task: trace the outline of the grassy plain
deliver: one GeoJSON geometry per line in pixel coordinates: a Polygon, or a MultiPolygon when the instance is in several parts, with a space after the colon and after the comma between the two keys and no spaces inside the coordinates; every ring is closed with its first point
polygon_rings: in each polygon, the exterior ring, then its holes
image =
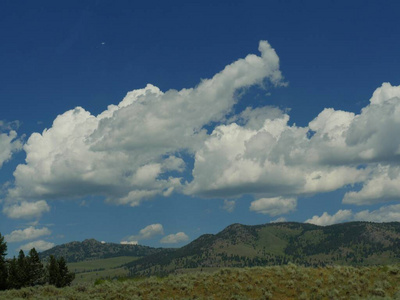
{"type": "Polygon", "coordinates": [[[0,299],[141,299],[297,299],[400,299],[400,266],[351,267],[347,266],[334,266],[314,268],[297,266],[290,264],[285,266],[242,268],[226,268],[211,272],[200,272],[172,275],[163,278],[155,277],[108,281],[109,280],[99,281],[95,284],[82,284],[60,289],[50,286],[37,287],[1,292],[0,299]]]}
{"type": "Polygon", "coordinates": [[[75,285],[82,283],[93,283],[96,279],[105,278],[126,277],[128,274],[128,269],[121,266],[139,258],[127,256],[122,256],[118,257],[104,259],[92,260],[73,263],[68,263],[68,267],[70,271],[75,273],[75,279],[72,284],[75,285]]]}

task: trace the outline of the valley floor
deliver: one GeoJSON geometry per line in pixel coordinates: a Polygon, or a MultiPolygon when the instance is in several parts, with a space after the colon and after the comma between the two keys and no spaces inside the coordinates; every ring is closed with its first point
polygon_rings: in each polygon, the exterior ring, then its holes
{"type": "Polygon", "coordinates": [[[123,299],[400,299],[400,266],[349,267],[345,266],[336,266],[320,268],[307,268],[291,264],[284,266],[244,268],[245,269],[233,268],[221,269],[212,273],[208,272],[201,272],[173,275],[163,278],[154,277],[107,281],[98,281],[94,284],[84,284],[60,289],[50,286],[34,287],[0,292],[0,299],[123,299]]]}

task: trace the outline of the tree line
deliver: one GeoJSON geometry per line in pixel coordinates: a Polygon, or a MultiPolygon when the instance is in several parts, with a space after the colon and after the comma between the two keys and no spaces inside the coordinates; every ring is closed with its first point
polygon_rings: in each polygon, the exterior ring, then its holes
{"type": "Polygon", "coordinates": [[[18,289],[24,287],[48,284],[60,287],[69,286],[75,277],[74,273],[69,272],[65,259],[61,257],[57,259],[51,255],[49,260],[46,266],[43,265],[35,248],[32,248],[29,252],[28,256],[25,256],[24,251],[20,250],[18,257],[12,259],[6,260],[7,245],[3,237],[0,232],[0,290],[13,289],[18,289]]]}

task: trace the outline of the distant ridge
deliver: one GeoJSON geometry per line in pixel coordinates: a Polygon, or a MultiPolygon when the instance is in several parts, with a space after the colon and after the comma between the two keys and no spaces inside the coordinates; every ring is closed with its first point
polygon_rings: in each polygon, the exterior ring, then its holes
{"type": "Polygon", "coordinates": [[[306,223],[284,222],[251,226],[239,224],[233,224],[216,234],[205,234],[187,245],[175,250],[165,251],[139,259],[126,265],[130,270],[131,276],[158,274],[162,275],[186,269],[218,267],[238,267],[276,265],[286,264],[290,262],[307,266],[342,265],[370,265],[400,263],[400,222],[387,223],[353,222],[324,226],[319,226],[306,223]]]}
{"type": "Polygon", "coordinates": [[[188,269],[216,268],[225,267],[243,267],[277,265],[286,264],[290,262],[307,266],[344,265],[362,266],[400,263],[400,222],[383,223],[361,222],[353,222],[324,226],[319,226],[307,223],[283,222],[251,226],[236,223],[227,227],[217,234],[205,234],[185,246],[177,249],[165,248],[155,248],[139,245],[124,245],[113,243],[103,243],[93,239],[88,239],[81,242],[70,242],[39,253],[41,259],[47,260],[50,255],[58,257],[62,256],[69,262],[74,262],[123,256],[130,256],[140,258],[125,265],[129,269],[132,276],[155,275],[164,275],[173,272],[182,272],[188,269]]]}
{"type": "Polygon", "coordinates": [[[76,241],[56,246],[48,250],[39,253],[40,258],[46,261],[51,254],[57,257],[63,256],[67,262],[76,262],[80,261],[124,256],[141,257],[157,253],[161,251],[168,251],[168,249],[159,248],[155,248],[139,245],[125,245],[114,243],[103,243],[93,239],[87,239],[82,242],[76,241]]]}

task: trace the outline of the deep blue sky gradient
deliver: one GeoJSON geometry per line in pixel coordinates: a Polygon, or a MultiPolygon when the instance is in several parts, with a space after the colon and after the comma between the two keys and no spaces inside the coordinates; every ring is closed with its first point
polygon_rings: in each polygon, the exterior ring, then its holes
{"type": "MultiPolygon", "coordinates": [[[[17,134],[29,137],[32,132],[40,132],[50,127],[56,116],[77,106],[81,106],[95,115],[106,109],[108,104],[117,104],[130,90],[142,88],[149,82],[163,90],[194,87],[204,78],[209,78],[234,61],[251,53],[258,53],[257,48],[259,40],[268,40],[280,58],[282,72],[289,86],[269,90],[270,96],[260,89],[253,89],[237,104],[238,111],[249,105],[256,106],[271,105],[290,109],[291,123],[305,126],[327,106],[357,113],[366,105],[374,90],[384,82],[400,85],[400,50],[399,1],[69,1],[16,1],[0,0],[0,120],[21,122],[17,134]]],[[[95,197],[84,199],[87,206],[80,206],[82,200],[49,201],[53,211],[43,216],[39,223],[52,229],[52,235],[46,239],[57,244],[69,241],[89,238],[117,242],[126,236],[135,234],[148,224],[162,223],[166,234],[184,231],[193,239],[204,233],[215,233],[232,223],[258,224],[268,222],[273,218],[248,211],[250,198],[244,197],[238,200],[233,213],[222,210],[223,200],[193,198],[175,194],[172,200],[158,197],[135,208],[110,205],[95,197]]],[[[297,211],[286,217],[291,220],[301,221],[326,211],[333,213],[339,209],[344,190],[316,195],[298,203],[297,211]]],[[[22,151],[0,169],[0,184],[13,179],[12,173],[18,163],[22,163],[25,155],[22,151]]],[[[3,214],[0,218],[0,231],[3,235],[27,225],[25,221],[6,219],[3,214]]],[[[10,244],[10,255],[15,254],[19,244],[10,244]]],[[[154,246],[161,246],[156,239],[142,242],[154,246]]]]}

